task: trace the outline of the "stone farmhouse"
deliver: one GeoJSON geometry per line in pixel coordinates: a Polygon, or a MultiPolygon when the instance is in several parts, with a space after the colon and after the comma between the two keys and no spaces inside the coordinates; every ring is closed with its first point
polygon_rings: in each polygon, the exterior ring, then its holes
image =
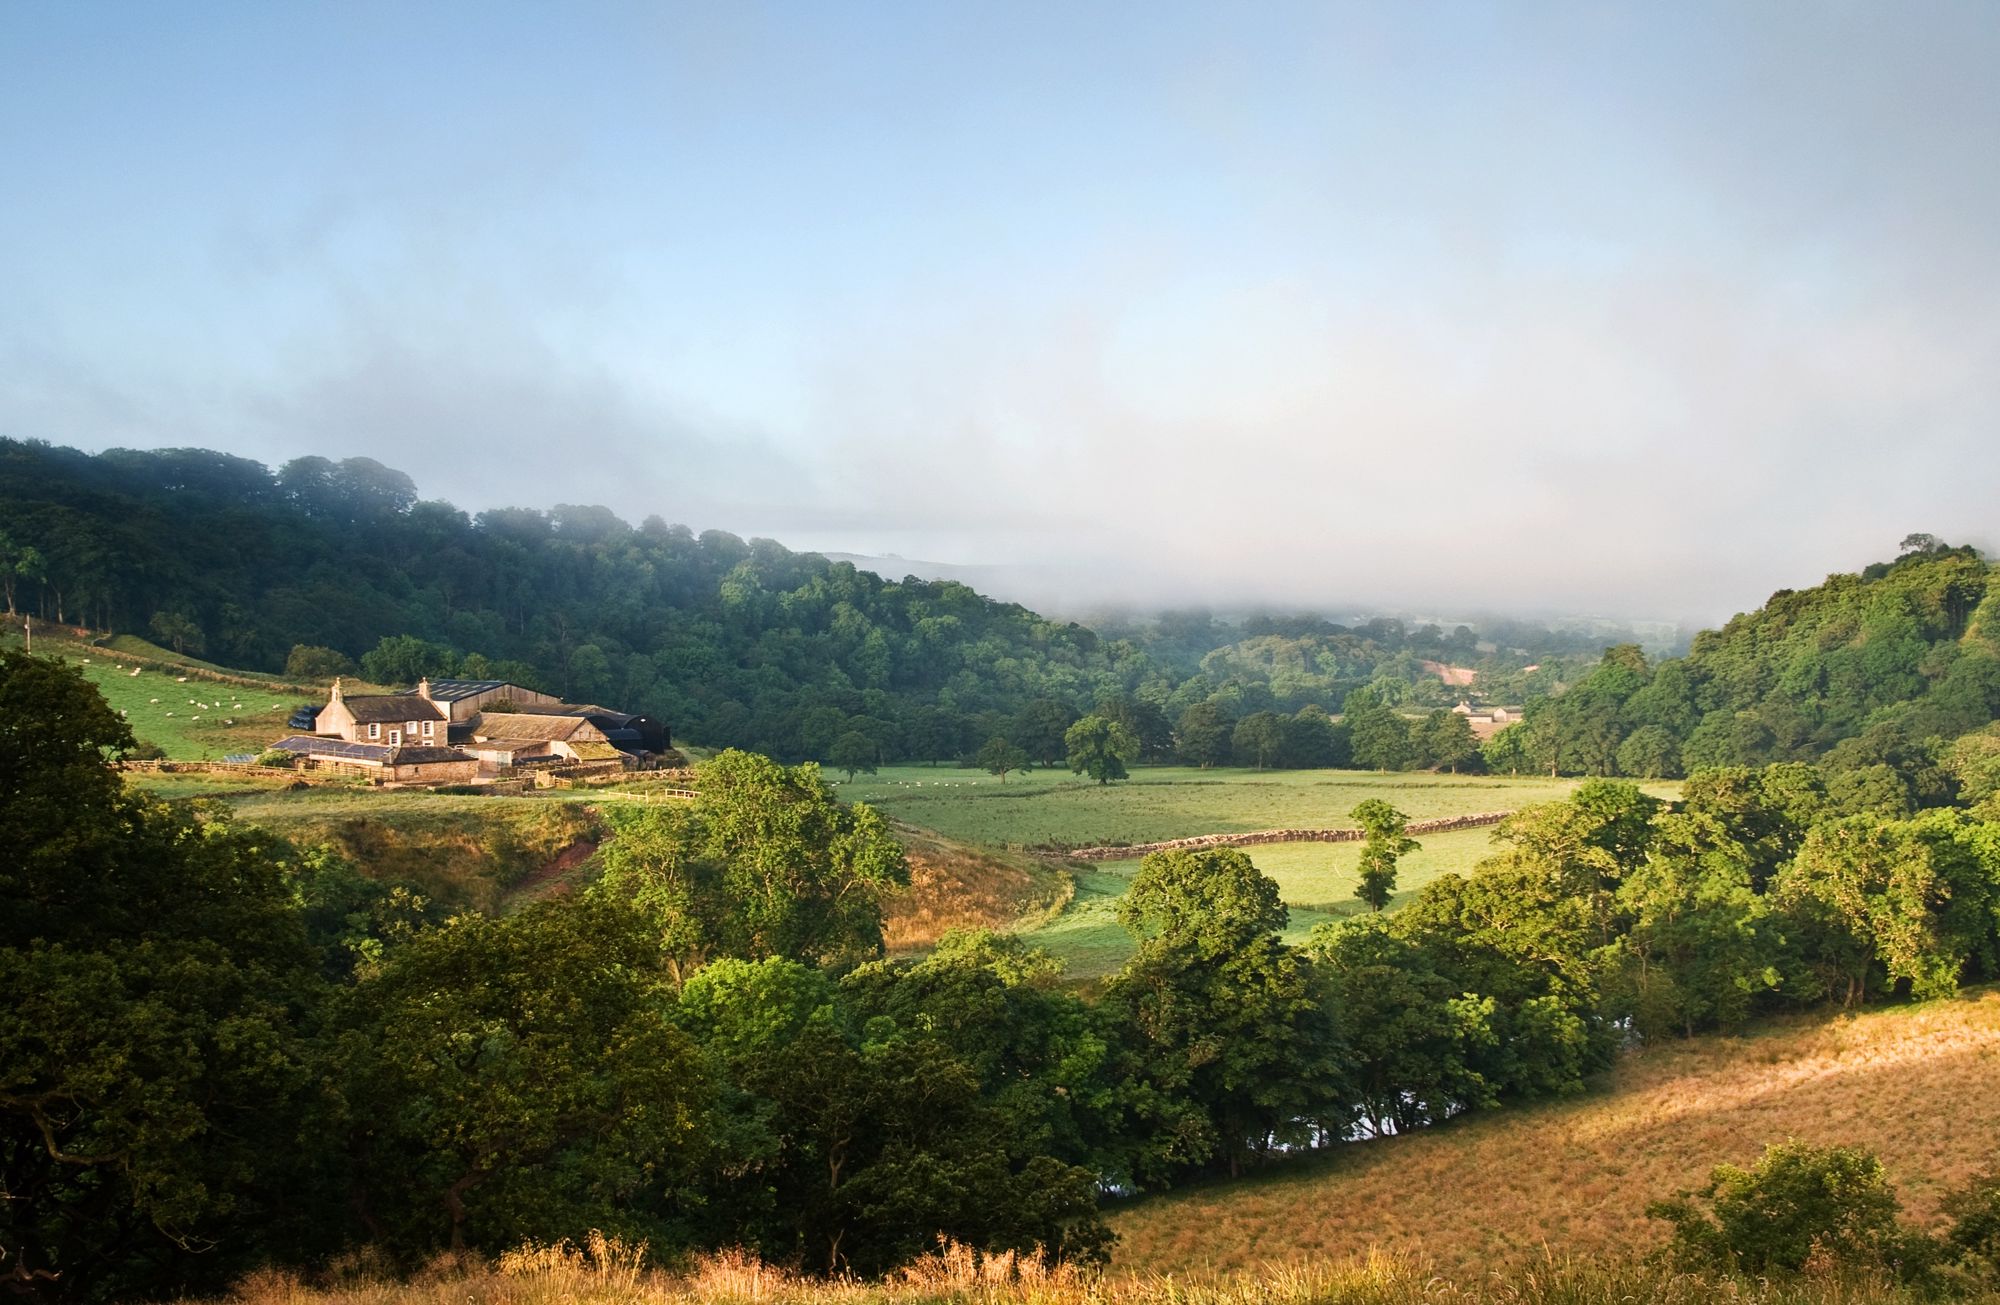
{"type": "Polygon", "coordinates": [[[449,745],[449,720],[446,712],[426,698],[397,695],[345,695],[340,679],[335,679],[328,702],[312,716],[311,735],[292,735],[273,744],[274,750],[293,753],[305,768],[338,770],[387,782],[431,783],[470,782],[480,772],[478,760],[449,745]]]}
{"type": "Polygon", "coordinates": [[[307,768],[340,769],[388,781],[424,783],[466,782],[511,772],[517,767],[571,766],[649,768],[672,751],[667,727],[645,716],[588,705],[571,705],[545,693],[502,681],[424,680],[414,689],[392,694],[348,695],[337,678],[325,706],[302,708],[290,721],[297,732],[272,746],[295,754],[307,768]]]}

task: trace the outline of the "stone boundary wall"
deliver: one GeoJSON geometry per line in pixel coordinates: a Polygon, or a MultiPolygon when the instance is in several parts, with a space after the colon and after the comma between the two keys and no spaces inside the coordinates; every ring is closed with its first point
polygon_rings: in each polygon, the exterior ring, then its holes
{"type": "Polygon", "coordinates": [[[120,768],[127,771],[163,773],[209,773],[273,777],[312,782],[311,773],[286,767],[263,766],[253,763],[189,760],[145,760],[129,759],[120,762],[120,768]]]}
{"type": "MultiPolygon", "coordinates": [[[[1117,846],[1103,846],[1073,849],[1053,848],[1046,849],[1072,860],[1096,862],[1133,859],[1153,852],[1228,846],[1234,847],[1296,842],[1356,842],[1365,840],[1365,832],[1358,828],[1304,828],[1204,835],[1162,842],[1117,846]]],[[[1412,822],[1407,827],[1407,834],[1418,836],[1495,825],[1511,815],[1511,811],[1479,813],[1412,822]]]]}
{"type": "Polygon", "coordinates": [[[199,680],[264,691],[280,697],[315,697],[323,700],[329,691],[323,686],[304,685],[273,679],[262,679],[196,666],[113,648],[101,643],[89,642],[84,645],[90,650],[92,656],[124,665],[199,680]]]}

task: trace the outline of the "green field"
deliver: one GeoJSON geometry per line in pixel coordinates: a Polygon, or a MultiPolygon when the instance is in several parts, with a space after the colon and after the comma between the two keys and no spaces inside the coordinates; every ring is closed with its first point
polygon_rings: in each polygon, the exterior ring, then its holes
{"type": "MultiPolygon", "coordinates": [[[[1141,768],[1126,782],[1104,787],[1062,771],[1043,770],[999,780],[976,770],[897,765],[840,785],[841,797],[869,803],[898,819],[966,843],[1006,848],[1135,844],[1213,833],[1308,827],[1353,827],[1347,813],[1366,798],[1384,798],[1415,820],[1517,808],[1567,797],[1581,780],[1340,771],[1261,771],[1234,769],[1141,768]]],[[[1076,893],[1063,912],[1025,935],[1063,960],[1072,979],[1099,980],[1123,965],[1135,942],[1116,919],[1117,904],[1138,866],[1137,858],[1075,869],[1076,893]]],[[[1262,872],[1277,881],[1292,916],[1287,939],[1302,942],[1317,924],[1364,910],[1354,896],[1360,844],[1300,842],[1242,848],[1262,872]]],[[[1493,828],[1485,827],[1423,837],[1421,850],[1403,858],[1393,910],[1440,874],[1468,872],[1491,851],[1493,828]]],[[[1646,784],[1658,797],[1676,796],[1678,784],[1646,784]]]]}
{"type": "Polygon", "coordinates": [[[190,676],[184,680],[172,670],[150,665],[139,667],[83,652],[66,653],[64,659],[75,665],[95,684],[114,710],[121,711],[137,739],[158,745],[173,759],[218,759],[228,754],[261,752],[265,746],[289,733],[285,722],[302,700],[297,694],[221,683],[190,676]]]}
{"type": "MultiPolygon", "coordinates": [[[[1129,781],[1103,786],[1064,771],[1044,770],[998,780],[980,771],[896,765],[839,785],[842,798],[867,802],[893,817],[958,839],[994,846],[1080,846],[1151,842],[1211,833],[1304,827],[1352,827],[1347,812],[1364,799],[1382,797],[1416,820],[1519,807],[1564,798],[1576,788],[1578,780],[1319,770],[1305,771],[1204,770],[1173,767],[1140,767],[1129,781]]],[[[1652,791],[1671,795],[1677,785],[1651,785],[1652,791]]]]}
{"type": "MultiPolygon", "coordinates": [[[[1134,939],[1116,920],[1117,903],[1140,864],[1135,860],[1106,863],[1077,873],[1077,893],[1070,906],[1056,918],[1026,935],[1062,960],[1070,977],[1087,981],[1103,977],[1120,967],[1133,951],[1134,939]]],[[[1363,912],[1366,908],[1354,897],[1360,844],[1307,842],[1263,845],[1241,849],[1263,873],[1276,881],[1292,915],[1287,940],[1302,943],[1317,924],[1363,912]]],[[[1398,890],[1390,910],[1412,899],[1421,887],[1444,873],[1466,873],[1492,850],[1492,827],[1429,836],[1421,840],[1422,849],[1403,858],[1399,865],[1398,890]]]]}

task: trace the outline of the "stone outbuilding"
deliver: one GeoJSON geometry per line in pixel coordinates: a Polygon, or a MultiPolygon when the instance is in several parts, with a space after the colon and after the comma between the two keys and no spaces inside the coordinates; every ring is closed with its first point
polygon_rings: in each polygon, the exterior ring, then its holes
{"type": "Polygon", "coordinates": [[[327,737],[297,735],[273,743],[273,749],[296,755],[302,768],[349,774],[382,782],[433,784],[470,782],[478,775],[479,761],[455,748],[374,744],[327,737]]]}
{"type": "Polygon", "coordinates": [[[481,712],[470,724],[470,739],[463,744],[464,750],[490,765],[496,766],[540,762],[617,762],[630,765],[626,757],[591,720],[581,716],[544,714],[481,712]]]}

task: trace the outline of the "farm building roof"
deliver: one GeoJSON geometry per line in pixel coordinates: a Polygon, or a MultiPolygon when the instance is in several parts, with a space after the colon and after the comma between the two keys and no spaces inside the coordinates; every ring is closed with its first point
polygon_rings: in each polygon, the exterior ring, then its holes
{"type": "Polygon", "coordinates": [[[433,703],[407,694],[349,696],[341,700],[358,723],[388,723],[402,721],[429,719],[440,720],[447,718],[445,712],[433,703]]]}
{"type": "Polygon", "coordinates": [[[594,724],[599,718],[608,718],[620,726],[635,720],[645,719],[639,714],[624,712],[594,704],[570,704],[557,702],[551,703],[518,704],[515,708],[516,714],[554,716],[573,716],[592,719],[594,724]]]}
{"type": "Polygon", "coordinates": [[[582,717],[517,713],[482,713],[472,724],[475,739],[546,741],[602,741],[603,735],[590,722],[582,717]]]}
{"type": "Polygon", "coordinates": [[[614,745],[608,742],[580,741],[570,745],[580,761],[598,761],[623,760],[625,754],[614,745]]]}
{"type": "Polygon", "coordinates": [[[392,765],[405,765],[468,761],[473,759],[459,749],[444,747],[404,747],[393,749],[392,765]]]}
{"type": "Polygon", "coordinates": [[[307,756],[381,765],[407,765],[472,760],[466,754],[454,748],[434,747],[389,746],[384,744],[348,742],[337,738],[301,735],[288,737],[271,745],[272,749],[307,756]]]}
{"type": "MultiPolygon", "coordinates": [[[[538,692],[506,681],[482,680],[439,679],[430,681],[430,699],[439,702],[453,702],[500,689],[517,689],[525,693],[538,692]]],[[[419,690],[414,688],[400,691],[398,696],[416,696],[419,690]]]]}
{"type": "Polygon", "coordinates": [[[346,760],[379,764],[386,762],[395,750],[383,744],[351,743],[340,739],[314,736],[291,736],[272,744],[271,748],[303,755],[330,757],[346,760]]]}

